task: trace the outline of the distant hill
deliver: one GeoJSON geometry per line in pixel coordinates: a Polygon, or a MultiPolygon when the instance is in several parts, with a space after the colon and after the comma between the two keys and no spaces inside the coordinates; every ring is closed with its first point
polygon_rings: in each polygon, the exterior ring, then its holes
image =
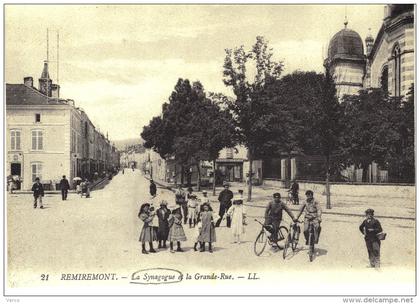
{"type": "Polygon", "coordinates": [[[140,153],[144,151],[143,142],[144,141],[140,138],[131,138],[133,139],[116,140],[114,141],[115,145],[119,151],[123,151],[127,149],[125,148],[132,149],[130,148],[135,148],[136,152],[138,152],[140,153]]]}

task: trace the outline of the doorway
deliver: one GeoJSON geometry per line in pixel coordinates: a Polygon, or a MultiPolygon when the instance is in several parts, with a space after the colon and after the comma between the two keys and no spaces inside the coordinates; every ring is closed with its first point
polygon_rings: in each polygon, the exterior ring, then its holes
{"type": "Polygon", "coordinates": [[[19,163],[12,163],[11,166],[11,174],[12,176],[16,175],[21,176],[21,164],[19,163]]]}

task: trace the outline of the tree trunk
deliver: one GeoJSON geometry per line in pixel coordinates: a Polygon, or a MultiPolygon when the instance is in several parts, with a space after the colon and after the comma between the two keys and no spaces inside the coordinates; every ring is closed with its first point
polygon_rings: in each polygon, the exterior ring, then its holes
{"type": "Polygon", "coordinates": [[[249,152],[249,170],[248,174],[249,178],[248,187],[248,197],[247,201],[250,202],[252,199],[252,176],[253,178],[252,172],[252,168],[253,160],[251,155],[249,152]]]}
{"type": "Polygon", "coordinates": [[[176,186],[177,184],[177,167],[175,162],[174,167],[174,182],[176,186]]]}
{"type": "Polygon", "coordinates": [[[217,195],[216,194],[216,160],[213,160],[213,196],[217,195]]]}
{"type": "Polygon", "coordinates": [[[197,175],[198,173],[197,180],[197,191],[200,191],[201,189],[201,179],[200,164],[200,160],[197,164],[197,175]]]}
{"type": "Polygon", "coordinates": [[[330,160],[329,156],[327,156],[326,165],[326,185],[325,183],[326,191],[326,209],[331,209],[330,184],[330,160]]]}
{"type": "Polygon", "coordinates": [[[185,185],[184,184],[184,167],[185,166],[181,165],[181,186],[185,185]]]}

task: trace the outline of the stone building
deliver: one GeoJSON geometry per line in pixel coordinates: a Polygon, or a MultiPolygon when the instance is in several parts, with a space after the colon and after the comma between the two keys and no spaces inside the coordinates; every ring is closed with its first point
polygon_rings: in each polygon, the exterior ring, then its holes
{"type": "Polygon", "coordinates": [[[414,79],[414,4],[391,4],[385,6],[385,13],[383,22],[375,39],[369,34],[365,39],[365,50],[362,39],[358,33],[348,28],[348,22],[344,22],[344,28],[334,35],[330,41],[328,49],[328,56],[323,64],[330,69],[336,84],[337,93],[340,98],[347,94],[357,94],[360,89],[377,88],[382,87],[390,92],[390,96],[405,97],[414,79]]]}
{"type": "Polygon", "coordinates": [[[76,107],[73,100],[59,98],[59,86],[53,83],[48,74],[48,64],[45,63],[39,82],[39,87],[35,88],[32,77],[24,77],[24,84],[6,84],[6,175],[19,177],[21,189],[29,190],[36,177],[40,178],[46,189],[56,189],[56,185],[64,174],[71,180],[76,176],[89,178],[93,178],[94,171],[100,173],[104,170],[111,170],[119,166],[119,159],[118,152],[108,139],[96,129],[82,109],[76,107]]]}

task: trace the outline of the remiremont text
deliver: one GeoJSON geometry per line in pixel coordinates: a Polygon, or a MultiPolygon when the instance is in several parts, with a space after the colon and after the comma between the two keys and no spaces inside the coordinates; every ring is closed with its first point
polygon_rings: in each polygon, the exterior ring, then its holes
{"type": "Polygon", "coordinates": [[[115,273],[72,273],[68,273],[66,274],[61,274],[61,280],[117,280],[117,274],[115,273]]]}

